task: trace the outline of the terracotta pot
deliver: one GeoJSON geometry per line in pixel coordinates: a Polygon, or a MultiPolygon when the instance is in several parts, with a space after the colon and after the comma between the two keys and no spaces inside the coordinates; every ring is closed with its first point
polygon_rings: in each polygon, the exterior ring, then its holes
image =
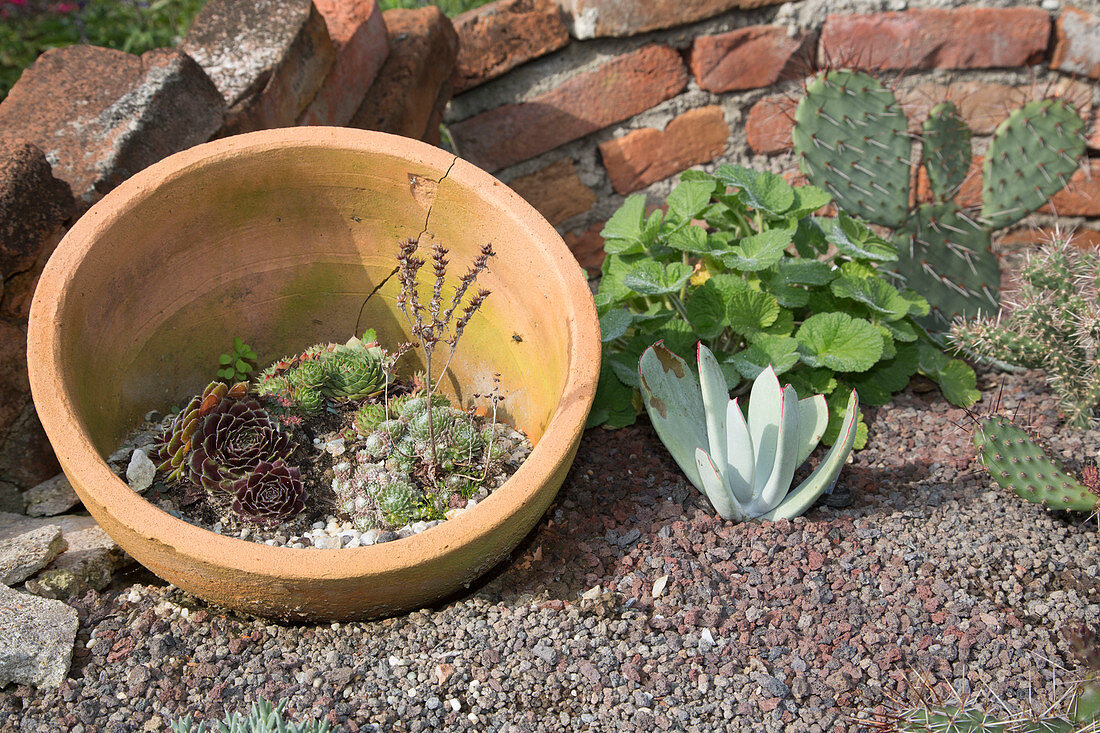
{"type": "Polygon", "coordinates": [[[359,130],[301,127],[226,138],[171,156],[120,185],[79,220],[55,251],[38,284],[30,316],[28,361],[35,407],[67,476],[95,520],[128,552],[163,579],[208,600],[242,611],[288,619],[333,620],[374,617],[420,607],[461,589],[496,564],[529,532],[551,502],[571,465],[597,382],[601,341],[593,302],[582,271],[556,232],[533,208],[496,179],[452,155],[414,140],[359,130]],[[133,492],[103,461],[149,410],[179,404],[213,378],[218,355],[239,335],[269,361],[318,341],[341,340],[372,326],[384,344],[407,340],[407,325],[394,308],[398,278],[390,278],[399,240],[419,236],[422,248],[437,240],[450,249],[452,277],[461,275],[484,243],[491,242],[498,253],[479,283],[493,292],[462,338],[444,389],[461,400],[489,390],[498,371],[504,391],[503,415],[529,435],[536,448],[515,475],[477,507],[418,535],[377,546],[335,550],[279,548],[221,536],[174,518],[133,492]]]}

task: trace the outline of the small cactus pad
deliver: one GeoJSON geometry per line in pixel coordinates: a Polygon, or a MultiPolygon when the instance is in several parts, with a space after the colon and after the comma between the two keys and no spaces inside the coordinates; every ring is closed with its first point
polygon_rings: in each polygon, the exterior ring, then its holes
{"type": "Polygon", "coordinates": [[[1058,463],[1046,455],[1040,447],[1021,429],[1003,417],[990,417],[979,420],[973,436],[979,461],[984,465],[999,486],[1011,490],[1028,501],[1041,504],[1052,509],[1083,511],[1094,511],[1099,497],[1066,473],[1058,463]]]}
{"type": "Polygon", "coordinates": [[[959,114],[953,103],[945,102],[933,107],[923,125],[923,163],[928,175],[930,187],[936,200],[941,202],[950,199],[965,180],[971,163],[971,132],[959,114]]]}
{"type": "Polygon", "coordinates": [[[932,330],[943,330],[952,319],[960,315],[973,316],[997,311],[1000,268],[997,258],[991,249],[989,232],[960,212],[953,203],[921,205],[907,225],[899,233],[897,244],[899,257],[894,270],[905,282],[906,286],[925,296],[932,308],[932,313],[925,320],[924,326],[932,330]]]}
{"type": "Polygon", "coordinates": [[[793,139],[804,172],[813,184],[823,188],[833,195],[838,206],[848,213],[887,227],[898,228],[908,219],[911,146],[906,119],[894,95],[878,81],[861,72],[834,70],[819,75],[807,85],[805,95],[796,109],[793,139]]]}
{"type": "Polygon", "coordinates": [[[983,203],[981,216],[992,230],[1000,229],[1015,223],[1045,204],[1049,198],[1063,188],[1077,167],[1085,150],[1084,121],[1065,100],[1049,98],[1030,102],[1012,112],[996,129],[990,149],[983,165],[983,203]]]}

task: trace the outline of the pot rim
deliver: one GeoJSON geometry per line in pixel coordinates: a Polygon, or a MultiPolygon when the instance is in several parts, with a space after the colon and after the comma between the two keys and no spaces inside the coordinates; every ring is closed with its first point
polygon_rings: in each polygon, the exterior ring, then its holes
{"type": "Polygon", "coordinates": [[[72,482],[91,513],[99,520],[99,511],[134,532],[196,561],[256,575],[295,579],[323,578],[333,580],[399,572],[452,552],[505,524],[564,461],[572,461],[572,449],[591,407],[599,375],[601,347],[596,309],[583,271],[557,232],[531,205],[492,176],[457,156],[419,141],[385,133],[333,127],[296,127],[261,131],[219,139],[172,155],[135,174],[101,199],[74,224],[53,253],[38,282],[31,308],[28,330],[28,365],[32,395],[41,423],[66,474],[80,478],[72,482]],[[379,545],[342,549],[295,548],[271,546],[216,533],[176,518],[139,495],[117,477],[96,450],[68,392],[61,358],[59,312],[64,310],[67,284],[101,233],[155,192],[159,186],[230,158],[286,148],[331,149],[402,158],[437,171],[460,185],[479,188],[486,202],[512,212],[533,241],[560,265],[548,274],[566,295],[563,314],[571,331],[567,376],[559,401],[538,444],[513,476],[476,506],[421,533],[379,545]],[[83,496],[85,486],[97,487],[93,497],[83,496]]]}

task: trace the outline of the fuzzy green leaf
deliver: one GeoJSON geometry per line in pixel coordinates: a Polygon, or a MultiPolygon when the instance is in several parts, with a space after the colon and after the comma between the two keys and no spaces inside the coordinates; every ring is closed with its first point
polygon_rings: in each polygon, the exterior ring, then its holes
{"type": "MultiPolygon", "coordinates": [[[[826,397],[829,408],[829,423],[821,442],[825,445],[830,446],[835,443],[840,434],[844,421],[850,396],[850,386],[840,382],[837,389],[826,397]]],[[[861,449],[866,445],[868,434],[868,428],[863,418],[862,411],[859,411],[855,438],[853,446],[855,450],[861,449]]]]}
{"type": "Polygon", "coordinates": [[[895,341],[902,342],[913,342],[917,340],[918,336],[917,330],[910,321],[905,319],[889,322],[885,322],[881,324],[891,335],[895,341]]]}
{"type": "Polygon", "coordinates": [[[766,269],[778,263],[783,257],[785,248],[791,243],[795,229],[778,228],[766,230],[741,239],[739,243],[721,256],[722,261],[727,267],[745,272],[754,272],[766,269]]]}
{"type": "Polygon", "coordinates": [[[824,367],[843,372],[863,372],[881,358],[883,345],[879,331],[866,320],[854,318],[844,313],[817,313],[804,321],[795,336],[799,341],[802,361],[811,366],[824,367]]]}
{"type": "Polygon", "coordinates": [[[745,290],[731,294],[727,302],[726,319],[728,326],[737,333],[747,335],[761,331],[776,322],[780,312],[780,307],[775,297],[767,293],[753,290],[745,290]]]}
{"type": "Polygon", "coordinates": [[[868,277],[856,278],[845,275],[831,282],[830,289],[838,297],[857,301],[865,305],[874,313],[884,317],[888,321],[899,320],[908,314],[909,304],[896,289],[880,277],[868,277]]]}
{"type": "Polygon", "coordinates": [[[219,358],[219,364],[224,365],[229,365],[233,363],[233,355],[222,353],[219,358]]]}
{"type": "Polygon", "coordinates": [[[784,376],[796,389],[800,397],[804,398],[817,394],[829,394],[833,392],[839,383],[835,378],[832,370],[821,368],[810,368],[802,364],[784,376]]]}
{"type": "Polygon", "coordinates": [[[715,171],[716,177],[728,186],[740,188],[745,202],[753,208],[778,215],[788,211],[795,201],[794,188],[780,176],[766,171],[758,171],[731,164],[724,164],[715,171]]]}
{"type": "Polygon", "coordinates": [[[793,368],[799,361],[796,339],[786,336],[776,336],[764,335],[757,339],[746,349],[730,357],[727,361],[736,368],[740,376],[753,381],[769,364],[773,367],[777,375],[781,375],[793,368]]]}
{"type": "Polygon", "coordinates": [[[829,204],[832,200],[832,196],[824,190],[812,185],[792,187],[794,194],[794,201],[788,214],[798,216],[809,214],[829,204]]]}
{"type": "Polygon", "coordinates": [[[231,368],[226,369],[218,369],[216,375],[225,379],[232,379],[235,375],[235,371],[231,368]]]}
{"type": "Polygon", "coordinates": [[[253,368],[243,360],[237,360],[235,364],[235,368],[237,373],[241,375],[247,375],[253,368]]]}
{"type": "Polygon", "coordinates": [[[933,378],[938,384],[945,398],[951,403],[960,407],[969,407],[975,403],[981,398],[981,394],[976,388],[976,376],[973,370],[964,362],[958,359],[951,359],[933,378]]]}
{"type": "Polygon", "coordinates": [[[864,259],[879,262],[896,261],[898,257],[896,247],[875,234],[865,225],[841,212],[831,226],[827,226],[825,236],[828,241],[836,246],[843,254],[856,259],[864,259]]]}
{"type": "Polygon", "coordinates": [[[636,414],[633,402],[634,391],[618,379],[615,373],[605,361],[602,365],[594,402],[585,425],[585,429],[606,423],[607,427],[623,427],[633,424],[636,420],[636,414]]]}
{"type": "Polygon", "coordinates": [[[694,329],[699,338],[706,340],[712,339],[719,335],[725,327],[726,315],[726,301],[715,287],[709,285],[709,281],[693,291],[686,300],[685,306],[688,320],[694,329]]]}
{"type": "Polygon", "coordinates": [[[687,179],[683,180],[674,187],[667,199],[669,213],[682,221],[687,221],[698,218],[710,201],[714,188],[714,182],[687,179]]]}
{"type": "Polygon", "coordinates": [[[826,252],[828,248],[828,242],[823,228],[818,218],[807,217],[799,220],[797,229],[793,238],[794,245],[799,256],[808,260],[826,252]]]}
{"type": "Polygon", "coordinates": [[[692,275],[692,268],[688,265],[679,262],[675,262],[665,265],[653,260],[644,260],[633,268],[622,280],[623,285],[640,294],[650,296],[662,295],[679,291],[692,275]]]}
{"type": "Polygon", "coordinates": [[[633,322],[633,317],[629,310],[622,308],[617,308],[609,311],[600,317],[599,323],[601,331],[601,340],[604,342],[612,341],[624,335],[633,322]]]}
{"type": "Polygon", "coordinates": [[[670,233],[666,241],[669,247],[678,250],[696,254],[708,254],[712,248],[708,239],[707,233],[704,228],[696,225],[688,225],[679,228],[670,233]]]}
{"type": "Polygon", "coordinates": [[[640,194],[635,194],[627,197],[623,204],[609,219],[600,234],[605,239],[605,250],[610,254],[631,254],[643,252],[644,248],[642,244],[643,222],[645,211],[645,196],[640,194]]]}
{"type": "Polygon", "coordinates": [[[819,286],[828,284],[838,276],[838,272],[828,264],[813,259],[791,258],[785,258],[777,264],[777,275],[785,284],[795,284],[819,286]]]}
{"type": "Polygon", "coordinates": [[[909,303],[908,315],[915,317],[927,317],[930,313],[930,306],[927,300],[917,292],[910,290],[903,290],[900,295],[909,303]]]}
{"type": "Polygon", "coordinates": [[[753,289],[748,283],[739,276],[723,273],[719,273],[711,276],[706,282],[707,286],[715,289],[726,299],[733,297],[735,293],[739,293],[753,289]]]}
{"type": "Polygon", "coordinates": [[[917,347],[913,344],[906,344],[897,348],[894,358],[878,362],[871,370],[859,375],[851,375],[848,379],[857,390],[862,404],[869,406],[880,406],[889,402],[893,394],[905,388],[912,376],[917,370],[917,347]]]}

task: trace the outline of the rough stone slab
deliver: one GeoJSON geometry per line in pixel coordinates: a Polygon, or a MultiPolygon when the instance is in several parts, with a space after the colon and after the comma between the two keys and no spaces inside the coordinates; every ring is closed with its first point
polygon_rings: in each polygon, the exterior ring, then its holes
{"type": "Polygon", "coordinates": [[[60,602],[41,598],[14,590],[0,584],[0,688],[10,683],[33,685],[37,687],[57,687],[64,681],[69,668],[79,621],[76,609],[60,602]]]}
{"type": "Polygon", "coordinates": [[[630,193],[696,165],[713,160],[726,149],[730,132],[721,107],[713,105],[687,111],[672,120],[664,130],[649,128],[631,131],[623,137],[605,141],[598,146],[614,190],[620,194],[630,193]]]}
{"type": "Polygon", "coordinates": [[[298,120],[299,125],[322,125],[345,126],[353,117],[389,53],[389,40],[382,12],[375,0],[314,0],[314,4],[324,19],[335,53],[335,60],[322,85],[298,120]]]}
{"type": "Polygon", "coordinates": [[[617,57],[590,71],[577,74],[555,87],[525,102],[505,105],[450,125],[450,130],[460,153],[464,158],[489,171],[498,170],[535,156],[646,110],[680,93],[687,86],[688,74],[680,56],[672,47],[651,44],[617,57]]]}
{"type": "Polygon", "coordinates": [[[54,525],[47,525],[32,529],[0,542],[0,583],[9,586],[19,584],[45,567],[60,553],[67,548],[60,526],[54,525]]]}
{"type": "Polygon", "coordinates": [[[444,105],[451,95],[450,79],[458,52],[458,37],[450,20],[435,6],[426,6],[415,10],[395,9],[383,13],[389,36],[390,53],[351,121],[350,126],[362,129],[376,130],[421,139],[426,136],[433,120],[437,119],[441,100],[444,105]]]}
{"type": "MultiPolygon", "coordinates": [[[[41,425],[27,387],[23,397],[21,409],[11,424],[0,448],[0,485],[14,486],[21,490],[35,485],[58,472],[60,468],[52,447],[41,425]]],[[[0,325],[0,352],[5,356],[0,361],[0,389],[8,390],[12,384],[26,384],[25,361],[25,334],[21,341],[15,341],[22,332],[19,328],[10,329],[4,325],[0,325]],[[17,360],[22,364],[22,368],[6,362],[10,358],[17,360]]],[[[21,497],[17,508],[13,509],[18,512],[23,510],[21,497]]]]}
{"type": "Polygon", "coordinates": [[[572,33],[578,39],[612,36],[630,36],[649,31],[681,25],[708,18],[733,9],[747,9],[779,4],[785,0],[556,0],[565,14],[572,33]]]}
{"type": "Polygon", "coordinates": [[[23,493],[24,513],[33,517],[41,517],[58,515],[68,511],[79,504],[80,500],[67,478],[62,472],[30,489],[23,493]]]}
{"type": "Polygon", "coordinates": [[[1100,17],[1071,6],[1065,6],[1055,25],[1056,36],[1051,61],[1051,68],[1070,73],[1100,79],[1100,17]]]}
{"type": "Polygon", "coordinates": [[[859,15],[832,15],[827,18],[821,33],[818,58],[820,63],[832,66],[856,66],[860,68],[916,70],[938,68],[991,68],[1029,65],[1043,58],[1049,40],[1051,23],[1048,11],[1030,7],[998,8],[965,7],[952,10],[933,8],[859,15]]]}
{"type": "Polygon", "coordinates": [[[208,140],[222,125],[225,103],[202,69],[186,55],[174,49],[156,49],[139,56],[103,48],[79,45],[47,50],[26,70],[0,105],[0,128],[14,137],[20,137],[39,147],[53,167],[53,174],[68,183],[73,193],[85,207],[126,178],[166,156],[208,140]]]}
{"type": "Polygon", "coordinates": [[[498,76],[523,63],[561,48],[569,43],[569,33],[562,19],[560,10],[552,0],[499,0],[458,15],[454,20],[454,26],[459,38],[459,51],[453,81],[454,89],[457,94],[498,76]]]}
{"type": "Polygon", "coordinates": [[[199,63],[216,86],[228,108],[223,135],[293,125],[320,88],[335,59],[335,51],[324,19],[311,0],[210,0],[195,18],[180,48],[199,63]]]}
{"type": "Polygon", "coordinates": [[[596,202],[595,192],[581,181],[574,163],[569,158],[561,158],[531,174],[514,179],[507,184],[540,212],[552,225],[556,225],[571,217],[588,211],[596,202]]]}
{"type": "Polygon", "coordinates": [[[816,34],[788,35],[786,26],[751,26],[716,35],[702,36],[695,39],[692,46],[690,61],[692,72],[701,88],[717,93],[766,87],[779,81],[804,77],[812,68],[816,34]]]}

